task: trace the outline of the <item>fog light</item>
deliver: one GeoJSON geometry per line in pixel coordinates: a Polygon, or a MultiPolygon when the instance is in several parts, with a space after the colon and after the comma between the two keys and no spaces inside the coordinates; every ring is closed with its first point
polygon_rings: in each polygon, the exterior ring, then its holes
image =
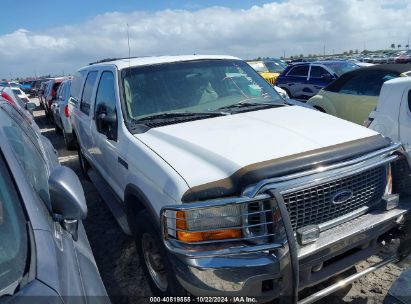
{"type": "Polygon", "coordinates": [[[319,238],[320,230],[318,226],[316,225],[307,225],[309,226],[302,227],[298,229],[297,230],[297,240],[300,245],[305,245],[314,242],[319,238]]]}
{"type": "Polygon", "coordinates": [[[385,210],[391,210],[397,207],[399,203],[399,195],[397,194],[385,194],[382,199],[384,206],[385,210]]]}

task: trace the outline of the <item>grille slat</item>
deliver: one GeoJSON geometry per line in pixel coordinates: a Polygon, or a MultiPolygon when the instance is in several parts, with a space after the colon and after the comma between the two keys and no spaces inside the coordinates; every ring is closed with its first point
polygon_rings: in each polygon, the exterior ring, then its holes
{"type": "Polygon", "coordinates": [[[354,211],[365,206],[371,207],[375,204],[379,202],[385,191],[386,179],[386,170],[385,166],[380,166],[355,175],[343,178],[294,192],[283,194],[284,201],[290,216],[292,226],[294,230],[308,225],[319,224],[329,221],[354,211]],[[335,194],[343,190],[349,190],[353,192],[352,198],[341,204],[333,204],[332,200],[335,194]]]}

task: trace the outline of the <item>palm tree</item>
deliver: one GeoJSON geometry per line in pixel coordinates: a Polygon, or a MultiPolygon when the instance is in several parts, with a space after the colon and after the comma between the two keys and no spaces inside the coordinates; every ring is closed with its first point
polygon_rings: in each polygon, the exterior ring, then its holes
{"type": "Polygon", "coordinates": [[[396,46],[395,45],[393,42],[391,45],[391,49],[393,49],[394,50],[396,46]]]}
{"type": "Polygon", "coordinates": [[[399,43],[397,46],[398,50],[400,50],[401,46],[399,43]]]}

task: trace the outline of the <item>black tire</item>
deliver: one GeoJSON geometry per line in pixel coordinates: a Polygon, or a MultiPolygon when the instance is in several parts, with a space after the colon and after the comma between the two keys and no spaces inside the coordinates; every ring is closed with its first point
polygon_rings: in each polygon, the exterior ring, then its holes
{"type": "Polygon", "coordinates": [[[90,179],[87,172],[91,167],[87,160],[85,158],[81,150],[81,148],[78,142],[77,141],[77,146],[78,156],[81,172],[85,180],[90,181],[90,179]]]}
{"type": "Polygon", "coordinates": [[[72,136],[68,137],[67,138],[67,134],[63,131],[63,136],[65,144],[67,150],[76,150],[77,146],[75,140],[72,136]]]}
{"type": "Polygon", "coordinates": [[[150,216],[146,210],[144,210],[139,212],[135,218],[135,222],[133,227],[137,251],[139,256],[141,266],[148,282],[153,295],[156,296],[183,296],[188,294],[177,280],[174,269],[170,261],[169,254],[162,240],[160,230],[153,223],[150,216]],[[150,263],[156,264],[156,267],[151,267],[151,270],[158,268],[153,271],[160,273],[163,278],[167,281],[166,287],[160,288],[150,272],[150,263]],[[151,251],[156,252],[153,254],[147,254],[151,250],[146,250],[146,256],[143,249],[145,240],[148,236],[152,241],[156,248],[152,249],[151,251]]]}
{"type": "Polygon", "coordinates": [[[279,87],[282,89],[286,92],[289,98],[292,98],[293,97],[288,89],[283,87],[279,87]]]}
{"type": "Polygon", "coordinates": [[[61,134],[63,133],[60,127],[56,124],[54,124],[55,129],[55,133],[60,135],[61,134]]]}

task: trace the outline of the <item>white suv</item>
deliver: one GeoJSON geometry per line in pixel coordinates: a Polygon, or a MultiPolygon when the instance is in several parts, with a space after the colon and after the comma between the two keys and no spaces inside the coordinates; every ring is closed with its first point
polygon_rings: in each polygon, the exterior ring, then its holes
{"type": "MultiPolygon", "coordinates": [[[[125,232],[134,234],[142,265],[154,294],[161,295],[191,294],[195,295],[254,296],[267,300],[283,296],[296,300],[298,291],[342,272],[378,251],[376,245],[394,237],[404,239],[394,256],[373,266],[378,268],[409,253],[409,213],[411,201],[396,188],[399,166],[391,167],[392,162],[400,163],[402,170],[409,170],[400,146],[392,143],[376,132],[326,114],[296,106],[288,106],[271,85],[241,59],[228,56],[204,56],[192,55],[137,58],[101,61],[80,69],[73,79],[69,109],[75,138],[78,142],[80,164],[85,175],[91,178],[125,232]]],[[[337,289],[337,285],[305,299],[309,303],[337,289]]],[[[347,279],[348,283],[371,270],[366,270],[347,279]]]]}

